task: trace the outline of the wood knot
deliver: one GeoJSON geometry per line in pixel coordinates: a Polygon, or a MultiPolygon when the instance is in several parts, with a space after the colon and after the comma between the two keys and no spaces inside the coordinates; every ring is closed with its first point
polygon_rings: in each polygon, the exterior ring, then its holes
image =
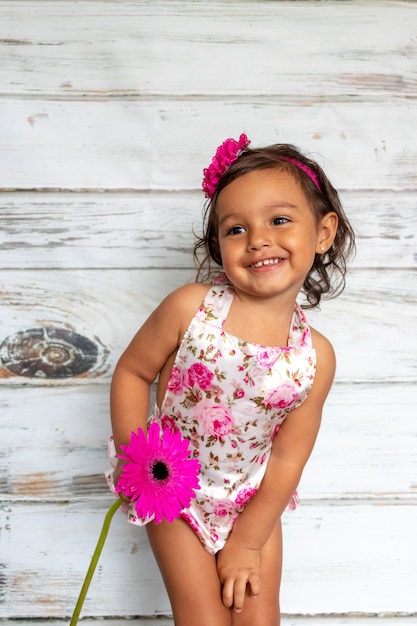
{"type": "Polygon", "coordinates": [[[39,327],[20,331],[6,338],[0,346],[0,360],[5,368],[16,375],[32,378],[40,378],[57,379],[73,377],[84,374],[97,365],[100,350],[98,345],[86,337],[73,331],[64,328],[46,327],[39,327]]]}

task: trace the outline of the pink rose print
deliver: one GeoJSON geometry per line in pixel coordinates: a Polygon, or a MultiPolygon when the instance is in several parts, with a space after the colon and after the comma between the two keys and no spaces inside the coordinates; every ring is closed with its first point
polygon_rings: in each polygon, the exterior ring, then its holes
{"type": "Polygon", "coordinates": [[[203,363],[195,362],[188,370],[188,379],[190,385],[196,385],[202,390],[206,390],[210,388],[211,384],[214,375],[203,363]]]}
{"type": "Polygon", "coordinates": [[[263,367],[270,367],[274,364],[278,357],[281,351],[271,348],[266,348],[257,352],[255,356],[257,363],[263,367]]]}
{"type": "Polygon", "coordinates": [[[213,543],[216,543],[218,540],[218,534],[213,531],[210,534],[210,538],[213,543]]]}
{"type": "Polygon", "coordinates": [[[245,393],[243,389],[239,388],[235,390],[233,394],[234,399],[239,399],[243,397],[244,397],[245,393]]]}
{"type": "Polygon", "coordinates": [[[287,382],[289,383],[282,383],[278,389],[270,391],[265,397],[261,404],[269,408],[286,408],[290,406],[294,401],[298,395],[297,389],[294,384],[287,382]]]}
{"type": "Polygon", "coordinates": [[[310,332],[309,328],[304,328],[301,339],[300,344],[300,345],[304,347],[309,345],[308,341],[310,338],[310,332]]]}
{"type": "Polygon", "coordinates": [[[161,425],[162,429],[166,429],[167,428],[172,432],[178,432],[178,428],[175,421],[170,417],[169,416],[164,414],[161,418],[161,425]]]}
{"type": "Polygon", "coordinates": [[[172,392],[176,395],[181,395],[184,389],[188,384],[188,374],[187,370],[180,369],[176,365],[172,369],[170,377],[167,385],[167,389],[172,392]]]}
{"type": "Polygon", "coordinates": [[[214,508],[214,516],[222,518],[227,517],[236,514],[236,504],[226,499],[225,500],[221,500],[215,503],[214,508]]]}
{"type": "Polygon", "coordinates": [[[219,440],[232,431],[234,423],[232,413],[226,406],[219,404],[213,404],[203,403],[196,408],[195,414],[197,419],[202,423],[205,433],[214,436],[219,440]]]}
{"type": "Polygon", "coordinates": [[[241,507],[245,506],[254,496],[257,492],[257,489],[251,487],[247,487],[238,492],[235,501],[238,506],[241,507]]]}

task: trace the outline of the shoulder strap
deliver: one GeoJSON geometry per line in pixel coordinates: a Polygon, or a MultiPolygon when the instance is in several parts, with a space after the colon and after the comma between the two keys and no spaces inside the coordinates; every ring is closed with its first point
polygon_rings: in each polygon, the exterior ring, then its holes
{"type": "Polygon", "coordinates": [[[226,319],[234,297],[234,289],[229,285],[219,284],[221,285],[214,285],[209,289],[197,314],[197,317],[206,321],[222,329],[222,327],[226,319]]]}
{"type": "Polygon", "coordinates": [[[312,348],[312,343],[311,334],[309,325],[303,311],[298,303],[296,303],[290,329],[288,345],[293,346],[305,347],[312,348]]]}

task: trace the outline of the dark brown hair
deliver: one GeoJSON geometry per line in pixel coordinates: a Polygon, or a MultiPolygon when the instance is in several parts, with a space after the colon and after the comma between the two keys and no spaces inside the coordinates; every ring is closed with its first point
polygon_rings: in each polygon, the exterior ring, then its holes
{"type": "Polygon", "coordinates": [[[194,256],[197,266],[197,280],[203,282],[209,280],[213,274],[218,272],[222,265],[222,261],[218,241],[218,221],[216,207],[218,197],[222,190],[239,177],[256,170],[277,169],[290,173],[299,183],[318,223],[326,213],[335,212],[338,217],[338,227],[333,244],[325,254],[316,254],[313,264],[304,282],[302,290],[308,302],[304,307],[311,308],[318,306],[324,293],[330,298],[336,296],[344,289],[347,261],[355,252],[355,237],[354,232],[345,214],[337,192],[331,184],[321,167],[314,161],[304,155],[295,146],[288,144],[276,144],[260,149],[246,148],[221,177],[212,198],[205,203],[203,219],[203,235],[197,238],[194,248],[194,256]],[[320,192],[306,173],[294,163],[279,159],[282,157],[292,158],[308,166],[316,175],[319,182],[320,192]]]}

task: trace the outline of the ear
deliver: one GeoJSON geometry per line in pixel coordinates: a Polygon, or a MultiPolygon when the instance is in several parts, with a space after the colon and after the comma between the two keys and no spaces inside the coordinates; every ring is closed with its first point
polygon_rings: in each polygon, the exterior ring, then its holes
{"type": "Polygon", "coordinates": [[[338,215],[334,212],[329,212],[323,216],[320,222],[318,230],[318,241],[316,249],[316,254],[324,254],[330,248],[333,243],[337,231],[338,225],[338,215]]]}

